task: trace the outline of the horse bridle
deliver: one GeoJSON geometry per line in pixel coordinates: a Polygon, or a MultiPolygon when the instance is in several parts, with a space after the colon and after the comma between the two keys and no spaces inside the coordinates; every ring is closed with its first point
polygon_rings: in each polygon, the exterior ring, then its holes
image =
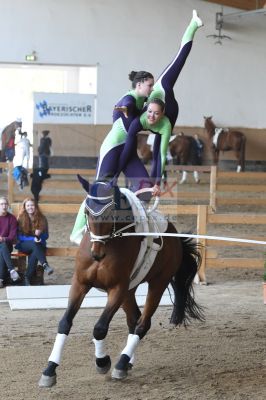
{"type": "MultiPolygon", "coordinates": [[[[90,241],[93,242],[99,242],[105,245],[107,241],[116,237],[121,237],[123,231],[131,227],[136,225],[136,223],[134,222],[124,227],[117,230],[116,229],[116,214],[117,210],[115,208],[114,220],[112,228],[111,233],[107,235],[97,235],[92,232],[90,228],[87,214],[85,212],[86,218],[86,223],[87,231],[90,237],[90,241]]],[[[111,206],[116,204],[114,200],[114,195],[106,196],[102,197],[94,196],[88,194],[87,199],[102,201],[110,200],[100,211],[96,212],[90,207],[87,204],[87,202],[85,202],[85,207],[88,212],[92,215],[96,217],[99,216],[104,212],[111,206]]]]}

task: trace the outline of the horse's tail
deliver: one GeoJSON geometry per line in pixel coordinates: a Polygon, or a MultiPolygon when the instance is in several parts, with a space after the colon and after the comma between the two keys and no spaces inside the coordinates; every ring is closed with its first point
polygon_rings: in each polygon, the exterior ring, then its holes
{"type": "Polygon", "coordinates": [[[244,173],[245,167],[245,152],[246,142],[246,138],[244,134],[242,137],[240,149],[240,159],[241,171],[243,171],[244,173]]]}
{"type": "Polygon", "coordinates": [[[170,322],[175,325],[179,325],[184,324],[185,327],[189,323],[191,319],[197,319],[204,322],[203,308],[197,304],[194,298],[193,281],[201,263],[200,245],[196,243],[190,238],[181,238],[183,250],[183,259],[180,267],[171,281],[171,285],[173,289],[175,298],[173,310],[170,322]]]}

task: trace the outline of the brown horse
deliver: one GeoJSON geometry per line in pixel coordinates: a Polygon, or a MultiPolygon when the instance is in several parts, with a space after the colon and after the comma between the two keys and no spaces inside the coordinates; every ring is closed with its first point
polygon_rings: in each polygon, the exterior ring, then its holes
{"type": "MultiPolygon", "coordinates": [[[[177,165],[201,165],[201,160],[198,154],[198,149],[196,141],[194,137],[185,135],[181,132],[170,140],[169,145],[169,151],[173,159],[173,163],[177,165]]],[[[138,134],[138,149],[140,157],[145,164],[149,163],[152,159],[152,151],[151,146],[147,144],[147,140],[148,136],[145,134],[138,134]]],[[[180,181],[181,184],[185,182],[187,177],[187,172],[183,171],[181,180],[180,181]]],[[[194,178],[196,183],[199,183],[199,175],[197,171],[194,171],[194,178]]]]}
{"type": "Polygon", "coordinates": [[[234,151],[237,162],[237,172],[244,171],[245,169],[245,155],[246,137],[242,132],[229,129],[217,128],[212,119],[211,115],[210,117],[204,117],[205,123],[205,127],[208,137],[208,141],[212,152],[214,165],[217,165],[219,161],[219,155],[220,151],[234,151]]]}
{"type": "Polygon", "coordinates": [[[148,144],[147,143],[148,135],[146,134],[138,134],[137,137],[137,147],[139,155],[141,159],[144,164],[148,164],[152,159],[152,153],[151,146],[148,144]]]}
{"type": "Polygon", "coordinates": [[[13,160],[15,153],[15,134],[16,130],[21,130],[22,124],[21,120],[16,120],[11,123],[5,127],[2,131],[1,136],[1,145],[2,143],[1,149],[2,147],[1,161],[13,161],[13,160]]]}
{"type": "MultiPolygon", "coordinates": [[[[85,212],[87,216],[87,232],[84,236],[77,254],[67,310],[59,323],[57,337],[47,367],[44,371],[39,382],[39,387],[50,387],[56,383],[56,368],[60,362],[65,341],[70,331],[74,318],[78,311],[85,296],[92,287],[107,291],[107,303],[100,317],[93,330],[93,341],[95,345],[96,369],[99,374],[106,374],[111,366],[111,360],[105,348],[105,341],[111,320],[120,307],[125,311],[129,333],[126,346],[123,350],[112,372],[112,378],[121,380],[127,377],[127,370],[132,367],[133,357],[140,340],[146,335],[151,325],[151,319],[159,305],[162,295],[170,283],[173,293],[173,309],[170,322],[176,325],[185,324],[192,319],[204,320],[201,307],[197,305],[194,299],[192,285],[201,261],[200,250],[197,245],[190,240],[171,236],[154,240],[158,243],[159,249],[151,268],[145,278],[141,278],[141,282],[148,282],[148,293],[142,313],[136,302],[135,293],[138,285],[130,287],[132,271],[145,235],[141,236],[134,236],[136,224],[129,201],[117,186],[113,187],[107,182],[95,182],[91,185],[85,179],[78,177],[88,195],[85,204],[85,212]],[[126,236],[130,232],[133,236],[126,236]]],[[[172,224],[168,222],[167,232],[171,235],[175,234],[176,230],[172,224]]]]}

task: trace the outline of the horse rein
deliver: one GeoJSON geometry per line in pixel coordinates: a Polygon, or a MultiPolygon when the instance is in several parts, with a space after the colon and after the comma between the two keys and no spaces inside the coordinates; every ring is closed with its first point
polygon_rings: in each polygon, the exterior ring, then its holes
{"type": "MultiPolygon", "coordinates": [[[[86,225],[87,231],[90,237],[90,241],[93,242],[99,242],[105,245],[107,241],[108,241],[113,238],[118,237],[122,237],[122,232],[127,229],[136,225],[136,223],[134,222],[126,226],[121,228],[118,230],[116,230],[116,208],[115,210],[115,216],[111,233],[107,235],[96,235],[92,232],[90,228],[87,214],[85,212],[86,220],[86,225]]],[[[111,200],[98,212],[96,212],[89,207],[85,201],[85,207],[88,212],[92,215],[98,217],[110,207],[116,204],[114,200],[114,196],[113,195],[102,197],[93,196],[88,194],[86,199],[99,200],[111,200]]]]}

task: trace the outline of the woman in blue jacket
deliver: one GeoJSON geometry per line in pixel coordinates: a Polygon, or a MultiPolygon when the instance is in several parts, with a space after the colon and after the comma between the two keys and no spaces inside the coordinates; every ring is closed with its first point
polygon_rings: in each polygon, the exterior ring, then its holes
{"type": "Polygon", "coordinates": [[[26,198],[23,202],[21,211],[18,216],[18,241],[16,248],[22,252],[28,254],[28,264],[25,276],[25,285],[30,285],[31,279],[35,273],[38,261],[41,264],[45,272],[49,275],[53,273],[53,269],[49,265],[46,258],[46,242],[49,236],[48,229],[48,223],[46,217],[43,215],[34,199],[26,198]]]}

